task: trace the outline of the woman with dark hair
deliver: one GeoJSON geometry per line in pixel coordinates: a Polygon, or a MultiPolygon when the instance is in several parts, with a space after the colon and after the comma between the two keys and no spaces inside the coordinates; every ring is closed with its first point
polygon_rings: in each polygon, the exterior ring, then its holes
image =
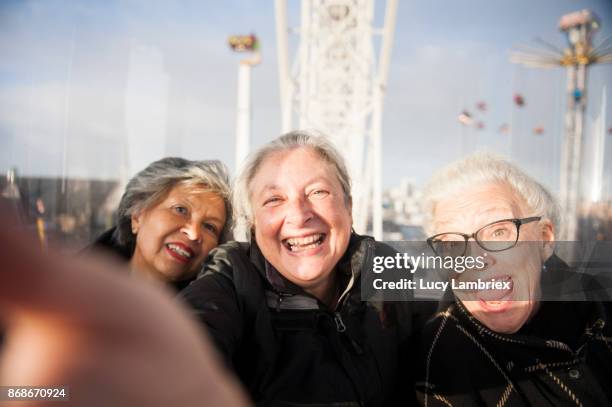
{"type": "Polygon", "coordinates": [[[172,284],[178,289],[187,285],[196,275],[210,250],[231,237],[231,211],[229,182],[226,167],[218,161],[192,161],[180,158],[167,157],[154,162],[133,177],[128,183],[119,205],[116,226],[102,234],[94,243],[95,248],[109,249],[129,262],[130,269],[136,275],[172,284]]]}

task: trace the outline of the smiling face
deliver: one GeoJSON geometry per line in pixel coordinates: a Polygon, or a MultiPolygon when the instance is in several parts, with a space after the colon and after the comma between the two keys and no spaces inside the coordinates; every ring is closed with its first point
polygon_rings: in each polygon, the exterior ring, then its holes
{"type": "Polygon", "coordinates": [[[132,229],[136,231],[136,247],[130,263],[131,267],[139,273],[149,274],[165,281],[180,281],[188,279],[195,275],[211,249],[217,246],[226,218],[225,205],[223,200],[219,195],[204,188],[178,184],[173,187],[166,196],[153,206],[132,216],[132,229]]]}
{"type": "Polygon", "coordinates": [[[316,151],[307,147],[303,147],[273,153],[266,157],[250,183],[250,199],[254,217],[255,239],[265,258],[286,278],[321,300],[329,296],[329,292],[333,287],[332,273],[336,265],[347,249],[350,237],[352,221],[350,206],[346,201],[344,193],[334,167],[322,159],[316,151]]]}
{"type": "MultiPolygon", "coordinates": [[[[550,245],[523,242],[553,242],[554,236],[551,221],[544,220],[525,224],[520,227],[519,241],[514,248],[499,252],[486,252],[471,240],[469,256],[484,256],[486,265],[485,270],[468,272],[456,277],[458,281],[479,279],[484,280],[509,281],[510,288],[505,290],[456,291],[457,296],[470,313],[491,330],[502,333],[515,333],[531,318],[537,309],[540,292],[540,280],[542,264],[551,254],[550,245]]],[[[435,207],[433,223],[435,233],[454,232],[469,234],[490,223],[499,220],[535,216],[507,184],[493,183],[468,188],[459,194],[440,201],[435,207]]]]}

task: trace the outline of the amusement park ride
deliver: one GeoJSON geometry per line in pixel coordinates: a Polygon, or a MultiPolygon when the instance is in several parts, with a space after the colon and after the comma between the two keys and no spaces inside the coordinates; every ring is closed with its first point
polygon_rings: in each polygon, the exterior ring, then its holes
{"type": "Polygon", "coordinates": [[[353,216],[355,229],[360,233],[370,232],[378,239],[382,239],[382,179],[381,120],[396,18],[397,0],[387,0],[383,27],[374,27],[374,0],[301,0],[300,23],[298,27],[289,27],[287,11],[287,0],[275,0],[279,77],[283,133],[295,128],[308,129],[317,129],[330,138],[344,155],[353,179],[353,216]],[[291,51],[289,45],[289,35],[297,36],[298,42],[297,49],[291,51]],[[375,42],[380,37],[380,48],[375,48],[375,42]],[[290,56],[295,57],[290,67],[290,56]]]}
{"type": "MultiPolygon", "coordinates": [[[[371,233],[378,239],[382,239],[382,177],[381,120],[398,4],[397,0],[387,0],[383,27],[374,27],[374,0],[300,0],[300,23],[296,26],[289,26],[286,0],[275,0],[278,63],[282,133],[295,129],[316,129],[330,138],[344,155],[353,179],[353,215],[355,228],[358,232],[371,233]],[[292,36],[298,41],[288,41],[292,36]],[[298,44],[290,50],[290,44],[298,44]]],[[[561,160],[561,176],[560,195],[565,227],[562,240],[574,240],[576,236],[584,121],[587,69],[591,64],[612,62],[612,36],[597,46],[592,46],[592,38],[600,23],[596,16],[587,9],[562,16],[559,29],[567,34],[568,47],[562,50],[539,39],[546,48],[518,50],[512,54],[511,61],[538,68],[565,67],[567,71],[567,112],[565,118],[565,135],[561,160]]],[[[236,163],[237,170],[248,153],[250,126],[250,69],[260,62],[257,39],[254,35],[230,37],[229,44],[234,51],[251,53],[249,57],[241,61],[239,70],[236,163]]],[[[460,124],[482,130],[486,126],[465,109],[458,117],[460,124]]],[[[514,104],[520,108],[526,104],[523,95],[514,94],[514,104]]],[[[498,133],[507,134],[512,126],[505,123],[498,128],[498,133]]],[[[476,109],[482,113],[487,111],[487,102],[477,102],[476,109]]],[[[542,135],[546,130],[540,124],[533,129],[534,135],[542,135]]]]}
{"type": "MultiPolygon", "coordinates": [[[[301,0],[299,27],[288,27],[287,0],[275,0],[282,133],[297,129],[315,129],[330,138],[344,155],[353,181],[353,216],[355,229],[362,233],[371,232],[377,239],[382,239],[382,175],[381,126],[383,103],[394,33],[397,0],[387,0],[383,28],[374,27],[374,0],[301,0]],[[298,36],[297,50],[289,50],[289,35],[298,36]],[[381,40],[379,50],[374,45],[378,36],[381,40]],[[289,62],[290,56],[294,56],[293,66],[289,62]]],[[[230,36],[229,45],[235,51],[252,53],[251,57],[241,61],[238,84],[238,107],[236,149],[236,169],[238,170],[248,151],[250,118],[250,68],[260,62],[256,36],[230,36]]]]}
{"type": "Polygon", "coordinates": [[[561,174],[560,197],[565,227],[561,240],[571,241],[576,239],[577,227],[577,214],[580,189],[580,183],[582,148],[584,125],[584,115],[586,107],[587,81],[587,68],[591,65],[598,63],[612,63],[612,37],[608,38],[597,46],[593,46],[592,41],[593,33],[601,26],[598,19],[589,9],[563,15],[559,22],[559,29],[567,34],[568,47],[562,50],[539,39],[546,49],[536,50],[517,51],[512,54],[511,61],[532,67],[541,68],[565,67],[567,71],[567,110],[565,118],[565,136],[561,160],[561,174]]]}

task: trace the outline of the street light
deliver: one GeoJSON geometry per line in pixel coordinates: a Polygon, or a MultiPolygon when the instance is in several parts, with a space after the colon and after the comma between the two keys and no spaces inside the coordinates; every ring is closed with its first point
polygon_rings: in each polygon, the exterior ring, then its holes
{"type": "Polygon", "coordinates": [[[240,61],[238,75],[236,138],[235,163],[236,174],[238,172],[249,151],[250,143],[251,107],[250,83],[251,81],[251,68],[261,62],[261,57],[259,51],[259,42],[257,38],[253,33],[249,35],[233,35],[229,37],[228,44],[233,51],[241,53],[249,53],[248,57],[240,61]]]}

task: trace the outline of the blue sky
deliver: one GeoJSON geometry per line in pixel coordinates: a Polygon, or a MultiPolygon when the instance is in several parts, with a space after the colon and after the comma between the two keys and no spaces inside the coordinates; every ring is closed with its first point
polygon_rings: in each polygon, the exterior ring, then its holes
{"type": "MultiPolygon", "coordinates": [[[[229,34],[255,32],[261,39],[264,62],[253,70],[253,147],[278,136],[280,129],[273,0],[228,1],[115,1],[85,2],[63,1],[2,1],[0,9],[0,171],[16,165],[21,174],[57,176],[65,172],[70,176],[107,179],[132,174],[149,162],[165,155],[179,155],[194,159],[219,158],[233,168],[237,66],[240,56],[229,51],[226,41],[229,34]]],[[[562,69],[536,70],[509,63],[509,50],[519,44],[538,46],[533,39],[539,37],[562,48],[566,38],[556,27],[561,14],[587,8],[598,14],[603,26],[594,39],[597,44],[612,33],[612,3],[608,0],[517,0],[501,2],[482,0],[400,0],[383,121],[383,173],[385,186],[397,185],[404,176],[422,184],[435,169],[476,149],[488,149],[510,157],[556,191],[565,104],[565,74],[562,69]],[[486,101],[488,110],[478,116],[486,127],[482,130],[461,127],[456,117],[464,108],[476,113],[475,103],[486,101]],[[521,110],[513,106],[512,94],[523,93],[527,103],[521,110]],[[512,124],[512,136],[498,133],[501,123],[512,124]],[[545,134],[534,136],[533,127],[542,126],[545,134]]],[[[590,119],[598,115],[603,87],[607,86],[607,127],[612,126],[612,64],[590,68],[585,162],[589,162],[591,144],[590,119]]],[[[607,136],[606,159],[608,173],[612,173],[612,136],[607,136]]],[[[288,1],[295,23],[299,1],[288,1]]],[[[377,2],[379,22],[385,2],[377,2]]],[[[590,176],[585,167],[584,180],[590,176]]]]}

